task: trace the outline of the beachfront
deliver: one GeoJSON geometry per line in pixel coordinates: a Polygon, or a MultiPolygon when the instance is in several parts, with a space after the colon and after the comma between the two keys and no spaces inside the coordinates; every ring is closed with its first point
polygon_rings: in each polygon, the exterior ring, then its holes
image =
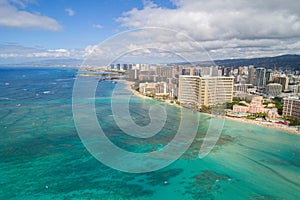
{"type": "MultiPolygon", "coordinates": [[[[264,121],[252,120],[244,118],[231,117],[227,116],[220,116],[227,120],[231,120],[243,123],[260,126],[277,130],[288,133],[293,134],[300,135],[300,132],[299,132],[297,127],[294,127],[281,124],[277,124],[273,122],[264,121]]],[[[127,85],[125,89],[130,90],[132,93],[133,94],[142,98],[149,99],[153,99],[153,98],[146,96],[137,91],[131,88],[133,84],[134,86],[135,82],[131,82],[126,80],[124,83],[127,85]]],[[[173,103],[167,100],[163,101],[169,105],[181,107],[177,104],[173,102],[173,103]]],[[[218,117],[219,116],[213,115],[210,116],[218,117]]]]}

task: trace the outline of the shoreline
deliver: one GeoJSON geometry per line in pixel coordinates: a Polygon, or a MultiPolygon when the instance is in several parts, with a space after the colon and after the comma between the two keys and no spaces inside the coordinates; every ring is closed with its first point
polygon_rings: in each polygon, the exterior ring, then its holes
{"type": "MultiPolygon", "coordinates": [[[[270,122],[265,121],[261,121],[251,120],[243,118],[238,118],[226,116],[216,116],[212,114],[207,113],[203,113],[211,116],[224,118],[226,120],[230,120],[243,123],[250,124],[271,129],[276,130],[283,132],[287,134],[291,134],[300,136],[300,132],[299,131],[298,132],[296,127],[288,127],[284,125],[277,124],[270,122]]],[[[125,80],[124,84],[128,85],[124,88],[132,92],[132,94],[145,99],[152,99],[153,101],[153,98],[145,96],[138,92],[132,89],[131,85],[135,84],[135,82],[130,82],[132,81],[125,80]]],[[[171,103],[166,101],[161,101],[172,106],[183,107],[175,103],[171,103]]]]}
{"type": "MultiPolygon", "coordinates": [[[[125,80],[125,82],[124,82],[127,86],[124,88],[126,89],[130,91],[131,91],[131,93],[137,96],[142,98],[147,99],[156,100],[151,97],[146,96],[137,91],[133,89],[132,89],[131,85],[135,84],[136,83],[131,81],[125,80]]],[[[174,106],[181,107],[181,106],[175,103],[171,103],[166,101],[160,101],[165,103],[166,103],[166,104],[174,106]]]]}
{"type": "Polygon", "coordinates": [[[129,80],[124,80],[124,82],[126,85],[125,89],[128,90],[133,94],[139,97],[146,99],[153,99],[150,97],[145,96],[133,89],[132,88],[131,86],[135,84],[135,82],[127,81],[129,80]]]}
{"type": "Polygon", "coordinates": [[[289,127],[285,125],[276,124],[271,122],[265,121],[261,121],[251,120],[243,118],[237,118],[225,116],[221,116],[224,118],[228,120],[237,121],[235,122],[240,122],[248,124],[250,124],[267,128],[271,129],[276,130],[287,133],[287,134],[291,134],[300,136],[300,132],[299,131],[298,132],[296,127],[289,127]]]}

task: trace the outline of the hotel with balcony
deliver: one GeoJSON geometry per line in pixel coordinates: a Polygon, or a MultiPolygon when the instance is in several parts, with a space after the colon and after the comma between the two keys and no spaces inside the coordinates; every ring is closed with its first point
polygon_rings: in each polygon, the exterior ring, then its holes
{"type": "Polygon", "coordinates": [[[179,89],[178,98],[179,102],[183,105],[193,105],[199,108],[203,106],[211,106],[228,102],[232,102],[233,95],[234,77],[202,77],[198,76],[180,75],[179,78],[179,89]]]}
{"type": "Polygon", "coordinates": [[[297,98],[284,98],[283,111],[283,116],[292,116],[300,119],[300,100],[297,98]]]}

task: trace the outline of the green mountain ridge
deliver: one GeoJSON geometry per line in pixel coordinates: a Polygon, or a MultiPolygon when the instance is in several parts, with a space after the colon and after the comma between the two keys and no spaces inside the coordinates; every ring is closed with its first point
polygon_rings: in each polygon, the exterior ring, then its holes
{"type": "Polygon", "coordinates": [[[274,68],[275,63],[278,69],[287,70],[300,70],[300,55],[293,54],[286,54],[288,55],[284,55],[272,57],[251,58],[247,59],[232,59],[218,60],[214,61],[216,65],[228,67],[233,67],[244,66],[253,65],[256,67],[274,68]]]}

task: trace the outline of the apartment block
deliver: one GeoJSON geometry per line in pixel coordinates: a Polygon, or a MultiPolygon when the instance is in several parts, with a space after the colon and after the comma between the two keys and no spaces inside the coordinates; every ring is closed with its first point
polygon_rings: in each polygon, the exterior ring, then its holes
{"type": "Polygon", "coordinates": [[[228,102],[232,102],[233,94],[234,81],[234,77],[211,77],[189,76],[183,75],[179,77],[179,91],[178,98],[181,104],[196,104],[199,108],[204,105],[205,106],[211,106],[228,102]]]}
{"type": "Polygon", "coordinates": [[[179,76],[179,81],[178,100],[179,100],[181,104],[194,104],[198,105],[200,103],[199,100],[199,95],[200,77],[198,76],[194,76],[183,75],[179,76]]]}
{"type": "Polygon", "coordinates": [[[299,99],[289,98],[284,98],[283,111],[283,116],[294,116],[292,117],[300,118],[300,101],[299,99]]]}

